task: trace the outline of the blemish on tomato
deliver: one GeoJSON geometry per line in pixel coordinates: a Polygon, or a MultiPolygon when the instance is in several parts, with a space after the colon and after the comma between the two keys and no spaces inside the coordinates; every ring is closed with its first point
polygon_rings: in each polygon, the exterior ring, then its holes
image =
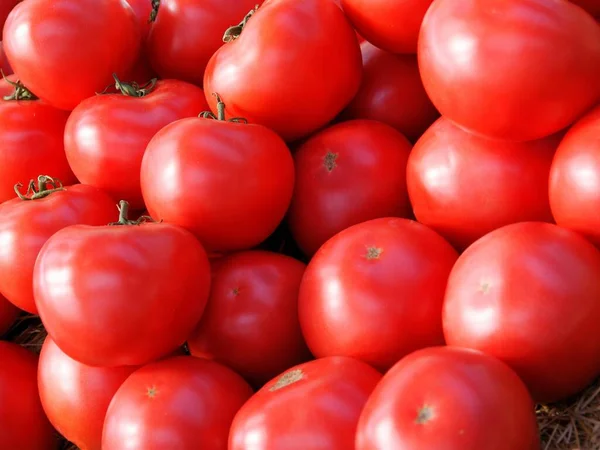
{"type": "Polygon", "coordinates": [[[433,408],[427,405],[422,406],[417,412],[417,416],[415,420],[415,423],[420,425],[425,424],[428,422],[434,417],[434,413],[433,408]]]}
{"type": "Polygon", "coordinates": [[[366,256],[365,254],[366,259],[370,260],[379,259],[383,251],[383,249],[382,248],[374,247],[369,247],[368,246],[366,256]]]}
{"type": "Polygon", "coordinates": [[[301,380],[304,375],[301,369],[295,369],[297,370],[292,370],[282,375],[269,389],[270,393],[276,391],[282,388],[297,382],[301,380]]]}
{"type": "Polygon", "coordinates": [[[324,158],[324,165],[328,172],[332,172],[335,167],[337,167],[337,163],[336,161],[338,157],[338,153],[327,152],[324,158]]]}
{"type": "Polygon", "coordinates": [[[238,296],[240,292],[240,288],[239,287],[235,287],[237,288],[232,289],[232,293],[234,296],[238,296]]]}
{"type": "Polygon", "coordinates": [[[489,282],[482,281],[479,286],[479,288],[478,290],[484,294],[486,294],[490,291],[491,285],[489,282]]]}
{"type": "Polygon", "coordinates": [[[147,396],[152,399],[156,397],[158,393],[158,388],[157,390],[156,386],[152,386],[148,388],[147,389],[147,396]]]}

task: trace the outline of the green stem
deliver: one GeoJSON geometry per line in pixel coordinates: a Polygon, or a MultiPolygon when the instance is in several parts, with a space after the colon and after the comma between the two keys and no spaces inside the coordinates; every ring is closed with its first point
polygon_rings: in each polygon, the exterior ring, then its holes
{"type": "Polygon", "coordinates": [[[160,5],[160,0],[151,0],[152,9],[147,23],[151,23],[155,22],[157,17],[160,5]]]}
{"type": "Polygon", "coordinates": [[[199,117],[207,119],[211,119],[221,121],[226,121],[236,123],[242,123],[247,124],[248,122],[246,118],[237,117],[226,120],[225,115],[225,111],[226,107],[219,94],[214,92],[212,95],[216,98],[217,104],[217,115],[216,115],[210,111],[205,111],[200,113],[199,117]]]}
{"type": "Polygon", "coordinates": [[[44,175],[40,175],[37,179],[37,187],[36,184],[36,180],[30,180],[26,193],[24,194],[19,190],[24,186],[20,183],[14,184],[14,190],[17,196],[22,200],[29,201],[44,198],[55,192],[67,190],[63,186],[62,182],[58,179],[44,175]]]}
{"type": "Polygon", "coordinates": [[[224,43],[228,43],[233,41],[240,37],[241,33],[242,33],[244,28],[247,24],[250,18],[255,14],[259,7],[258,3],[244,18],[239,24],[229,27],[225,32],[222,39],[224,43]]]}
{"type": "Polygon", "coordinates": [[[14,82],[10,80],[5,76],[4,72],[0,69],[0,73],[5,81],[14,87],[14,91],[9,95],[3,97],[3,100],[8,101],[36,100],[39,99],[18,80],[14,82]]]}
{"type": "Polygon", "coordinates": [[[152,222],[156,222],[152,217],[148,216],[142,216],[135,220],[131,220],[128,218],[129,214],[129,204],[126,200],[121,200],[117,206],[119,213],[119,218],[117,222],[113,222],[108,224],[110,226],[138,226],[143,223],[152,222]]]}

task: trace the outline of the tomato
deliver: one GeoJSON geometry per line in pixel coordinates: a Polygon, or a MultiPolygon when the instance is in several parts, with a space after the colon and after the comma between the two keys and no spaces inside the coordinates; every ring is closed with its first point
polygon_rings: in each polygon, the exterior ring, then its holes
{"type": "Polygon", "coordinates": [[[142,42],[145,43],[151,28],[152,21],[151,20],[151,14],[153,9],[152,0],[126,0],[133,10],[135,14],[140,27],[141,32],[142,42]]]}
{"type": "Polygon", "coordinates": [[[464,131],[445,118],[440,118],[418,141],[409,157],[407,172],[408,190],[415,215],[418,221],[433,228],[457,248],[462,249],[489,232],[508,224],[525,221],[538,221],[553,222],[548,195],[548,178],[554,152],[560,141],[561,136],[555,135],[540,140],[517,143],[487,139],[464,131]]]}
{"type": "Polygon", "coordinates": [[[8,16],[12,10],[21,0],[0,0],[0,30],[1,32],[8,16]]]}
{"type": "Polygon", "coordinates": [[[293,199],[287,216],[294,239],[306,254],[313,255],[326,240],[350,226],[372,219],[391,216],[409,217],[412,213],[406,186],[406,164],[412,146],[404,136],[389,126],[378,122],[367,120],[355,120],[341,123],[330,127],[314,135],[299,147],[295,153],[296,182],[293,199]]]}
{"type": "Polygon", "coordinates": [[[298,291],[305,268],[304,264],[288,256],[264,251],[249,251],[238,253],[222,259],[214,265],[211,292],[206,310],[197,328],[188,339],[188,347],[192,355],[216,360],[230,367],[255,385],[260,385],[292,366],[309,359],[310,355],[303,339],[298,319],[298,291]]]}
{"type": "Polygon", "coordinates": [[[77,224],[98,225],[105,225],[114,219],[114,203],[112,199],[96,188],[84,185],[74,185],[64,188],[57,182],[47,177],[40,177],[36,194],[21,198],[17,197],[0,205],[0,240],[3,244],[0,248],[0,293],[18,307],[33,314],[37,314],[32,285],[34,264],[42,246],[54,233],[68,226],[77,224]]]}
{"type": "Polygon", "coordinates": [[[281,138],[265,126],[224,121],[222,112],[217,120],[198,118],[191,118],[180,120],[165,127],[150,141],[143,158],[141,172],[141,184],[144,201],[152,217],[182,226],[193,232],[210,252],[239,250],[252,248],[267,238],[277,227],[285,215],[292,197],[294,182],[294,169],[293,160],[289,150],[281,138]]]}
{"type": "Polygon", "coordinates": [[[419,41],[419,65],[425,87],[434,104],[444,116],[472,132],[506,140],[531,140],[550,135],[566,127],[600,99],[600,84],[596,76],[600,71],[600,28],[594,19],[579,8],[565,1],[531,0],[438,0],[433,3],[424,20],[419,41]]]}
{"type": "Polygon", "coordinates": [[[597,18],[600,18],[600,3],[596,0],[571,0],[571,2],[578,5],[584,9],[589,13],[597,18]]]}
{"type": "MultiPolygon", "coordinates": [[[[249,122],[264,125],[278,133],[287,141],[292,141],[312,133],[334,119],[351,100],[358,90],[362,73],[360,50],[355,32],[347,21],[342,11],[334,2],[321,0],[268,0],[247,20],[247,24],[231,31],[226,37],[231,40],[214,54],[208,64],[204,79],[205,94],[219,93],[227,104],[229,115],[245,117],[249,122]]],[[[214,113],[218,106],[212,97],[207,99],[214,113]]]]}
{"type": "Polygon", "coordinates": [[[11,327],[17,318],[20,311],[11,303],[2,296],[0,294],[0,337],[6,333],[11,327]]]}
{"type": "Polygon", "coordinates": [[[510,365],[527,384],[536,401],[547,402],[563,399],[581,390],[600,374],[600,330],[597,325],[600,318],[600,251],[578,234],[551,224],[526,222],[507,226],[490,233],[476,242],[462,254],[451,273],[446,294],[443,314],[444,332],[448,345],[472,348],[496,357],[510,365]]]}
{"type": "Polygon", "coordinates": [[[121,202],[119,224],[95,227],[84,225],[76,225],[62,229],[49,239],[40,252],[35,266],[33,283],[35,299],[41,318],[49,334],[59,347],[72,358],[87,365],[112,367],[128,365],[141,365],[157,359],[173,351],[183,343],[201,317],[208,297],[210,281],[210,267],[205,251],[192,234],[175,225],[160,223],[142,223],[127,220],[127,202],[121,202]]]}
{"type": "Polygon", "coordinates": [[[148,54],[146,42],[150,29],[151,22],[150,17],[152,9],[152,0],[126,0],[134,11],[140,27],[141,33],[141,46],[137,61],[131,70],[122,75],[124,80],[131,81],[135,81],[141,84],[145,83],[157,76],[151,65],[148,54]]]}
{"type": "Polygon", "coordinates": [[[13,71],[7,58],[6,57],[3,47],[2,41],[0,41],[0,71],[1,69],[3,75],[6,76],[10,75],[14,72],[13,71]]]}
{"type": "Polygon", "coordinates": [[[121,385],[136,368],[130,367],[103,368],[86,366],[72,359],[60,350],[50,337],[46,337],[40,354],[38,374],[38,384],[42,405],[50,421],[62,435],[79,448],[90,450],[100,450],[104,420],[108,406],[113,396],[121,385]]]}
{"type": "Polygon", "coordinates": [[[147,365],[133,373],[118,390],[110,404],[104,426],[102,448],[114,450],[126,449],[131,450],[169,449],[191,450],[195,449],[210,450],[226,450],[230,425],[237,411],[252,394],[251,388],[237,373],[215,362],[186,356],[182,356],[147,365]]]}
{"type": "Polygon", "coordinates": [[[496,359],[479,352],[447,347],[435,347],[417,351],[397,363],[382,379],[367,402],[359,421],[355,448],[363,450],[467,450],[540,450],[540,444],[533,401],[524,384],[510,368],[496,359]]]}
{"type": "Polygon", "coordinates": [[[347,16],[355,28],[367,41],[384,50],[398,54],[406,53],[411,54],[417,53],[417,42],[421,25],[424,17],[433,0],[341,0],[341,4],[347,16]]]}
{"type": "Polygon", "coordinates": [[[328,357],[295,366],[269,382],[248,401],[236,415],[231,428],[228,450],[278,450],[290,448],[300,443],[303,450],[347,450],[353,448],[355,431],[360,413],[369,396],[381,378],[381,374],[363,362],[348,357],[328,357]]]}
{"type": "Polygon", "coordinates": [[[74,109],[67,122],[65,130],[65,149],[68,161],[78,179],[83,183],[98,187],[109,193],[113,198],[127,200],[133,209],[141,209],[144,205],[141,191],[139,174],[143,155],[150,140],[163,126],[182,118],[195,116],[208,109],[202,90],[195,86],[178,80],[162,80],[155,83],[155,87],[149,86],[149,92],[121,82],[117,82],[121,89],[121,93],[96,96],[86,99],[74,109]]]}
{"type": "Polygon", "coordinates": [[[334,236],[321,247],[309,264],[302,281],[299,297],[299,316],[303,334],[310,349],[316,357],[333,356],[350,356],[364,361],[383,371],[414,350],[443,343],[441,309],[448,276],[457,256],[456,251],[439,235],[427,227],[411,220],[395,218],[381,218],[355,225],[334,236]]]}
{"type": "Polygon", "coordinates": [[[110,82],[113,73],[122,74],[129,71],[139,56],[140,44],[140,30],[134,12],[125,1],[103,0],[28,0],[21,3],[13,10],[6,23],[3,36],[4,47],[13,68],[23,83],[38,96],[57,108],[71,110],[83,100],[103,90],[110,82]]]}
{"type": "Polygon", "coordinates": [[[58,443],[54,436],[54,432],[42,408],[39,397],[37,385],[37,356],[16,344],[0,341],[0,399],[0,448],[5,449],[32,450],[38,450],[57,449],[58,443]]]}

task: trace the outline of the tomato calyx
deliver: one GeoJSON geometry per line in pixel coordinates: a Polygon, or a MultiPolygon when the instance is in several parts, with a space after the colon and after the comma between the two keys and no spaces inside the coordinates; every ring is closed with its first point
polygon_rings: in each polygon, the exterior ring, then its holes
{"type": "Polygon", "coordinates": [[[117,206],[119,213],[119,220],[116,222],[112,222],[107,225],[112,226],[138,226],[144,223],[159,223],[151,217],[146,215],[140,217],[136,220],[132,220],[128,218],[129,212],[129,204],[126,200],[121,200],[117,206]]]}
{"type": "Polygon", "coordinates": [[[26,193],[24,195],[20,190],[24,185],[20,183],[14,184],[14,190],[19,199],[26,201],[41,199],[46,197],[55,192],[66,190],[60,180],[46,175],[40,175],[37,179],[37,186],[36,184],[36,180],[30,180],[26,193]]]}
{"type": "Polygon", "coordinates": [[[304,375],[303,371],[300,369],[296,369],[285,373],[277,379],[277,380],[269,389],[270,392],[274,392],[287,386],[297,382],[303,379],[304,375]]]}
{"type": "Polygon", "coordinates": [[[216,115],[210,111],[205,111],[199,114],[199,118],[211,119],[221,121],[225,121],[235,123],[242,123],[246,124],[248,123],[247,119],[239,117],[229,119],[225,120],[225,104],[222,100],[218,93],[211,94],[216,98],[217,104],[217,115],[216,115]]]}
{"type": "Polygon", "coordinates": [[[259,8],[258,3],[244,18],[239,24],[229,27],[225,32],[222,39],[224,43],[228,43],[233,41],[239,38],[244,28],[249,20],[259,8]]]}
{"type": "Polygon", "coordinates": [[[160,5],[160,0],[151,0],[151,3],[152,7],[151,12],[149,16],[148,23],[152,23],[155,22],[157,17],[160,5]]]}
{"type": "Polygon", "coordinates": [[[14,87],[14,91],[9,95],[3,97],[3,100],[8,101],[37,100],[38,98],[18,80],[16,81],[12,81],[7,78],[2,70],[0,68],[0,72],[4,80],[12,86],[14,87]]]}
{"type": "Polygon", "coordinates": [[[113,77],[116,84],[107,86],[99,95],[107,94],[109,89],[110,89],[114,86],[117,91],[126,96],[135,97],[143,97],[147,95],[152,92],[155,87],[158,80],[157,78],[153,78],[145,84],[140,85],[136,82],[123,82],[118,78],[117,74],[113,73],[113,77]]]}
{"type": "Polygon", "coordinates": [[[325,156],[324,159],[324,165],[326,169],[328,172],[332,172],[335,167],[337,167],[337,163],[336,161],[339,155],[330,151],[328,151],[325,156]]]}
{"type": "Polygon", "coordinates": [[[383,251],[383,249],[382,248],[372,247],[367,247],[367,252],[365,256],[367,260],[372,260],[379,259],[383,251]]]}

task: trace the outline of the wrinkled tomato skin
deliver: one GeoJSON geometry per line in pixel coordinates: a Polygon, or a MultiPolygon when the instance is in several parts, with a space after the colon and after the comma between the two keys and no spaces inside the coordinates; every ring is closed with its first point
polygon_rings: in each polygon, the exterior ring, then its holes
{"type": "Polygon", "coordinates": [[[0,205],[0,240],[4,243],[0,248],[0,293],[18,307],[32,314],[37,314],[32,285],[34,265],[38,255],[45,242],[56,232],[68,226],[77,224],[98,225],[105,225],[114,220],[116,212],[115,203],[108,195],[96,188],[84,185],[72,185],[61,191],[54,192],[46,197],[34,200],[23,200],[15,198],[0,205]]]}
{"type": "Polygon", "coordinates": [[[128,201],[132,209],[140,209],[144,207],[139,176],[143,155],[150,140],[164,126],[179,119],[196,116],[208,108],[203,91],[194,85],[179,80],[160,80],[149,94],[142,97],[132,97],[119,93],[92,97],[79,104],[70,115],[65,128],[65,151],[70,165],[80,182],[103,189],[115,199],[128,201]]]}
{"type": "Polygon", "coordinates": [[[104,420],[110,401],[123,382],[135,371],[137,367],[126,367],[104,368],[87,366],[72,359],[59,349],[49,336],[47,337],[42,347],[39,360],[38,373],[38,384],[42,406],[49,419],[56,429],[67,439],[79,448],[90,450],[101,450],[102,431],[104,420]]]}
{"type": "Polygon", "coordinates": [[[11,75],[13,72],[12,68],[6,56],[4,51],[2,42],[0,40],[0,68],[5,77],[6,76],[11,75]]]}
{"type": "Polygon", "coordinates": [[[434,347],[417,351],[397,363],[382,379],[367,402],[360,418],[356,440],[356,450],[464,450],[468,449],[487,450],[539,450],[540,444],[533,402],[525,385],[509,367],[496,359],[479,352],[448,347],[434,347]]]}
{"type": "Polygon", "coordinates": [[[553,156],[563,134],[538,140],[518,143],[493,140],[468,133],[445,118],[440,118],[417,142],[408,160],[407,173],[408,191],[415,215],[418,221],[433,228],[458,249],[462,250],[487,233],[508,224],[526,221],[553,222],[548,195],[548,179],[553,156]]]}
{"type": "Polygon", "coordinates": [[[410,217],[412,213],[406,186],[406,167],[411,145],[403,135],[388,125],[370,120],[355,120],[334,125],[314,135],[301,145],[294,153],[296,180],[292,202],[287,217],[294,239],[305,254],[312,255],[331,237],[349,227],[368,220],[389,216],[410,217]]]}
{"type": "Polygon", "coordinates": [[[358,360],[345,357],[327,357],[293,367],[269,382],[246,403],[237,414],[231,427],[228,450],[279,450],[290,447],[290,443],[301,443],[302,450],[346,450],[354,448],[354,438],[359,415],[370,394],[381,379],[382,375],[370,366],[358,360]]]}
{"type": "Polygon", "coordinates": [[[9,330],[17,318],[20,312],[21,311],[17,308],[10,302],[0,295],[0,338],[9,330]]]}
{"type": "Polygon", "coordinates": [[[230,369],[215,362],[187,356],[181,356],[150,364],[134,372],[121,386],[110,403],[104,426],[102,448],[114,450],[152,450],[156,449],[203,450],[227,450],[227,440],[231,423],[236,413],[252,394],[250,386],[237,374],[230,369]]]}
{"type": "Polygon", "coordinates": [[[318,358],[328,356],[348,356],[363,360],[383,372],[413,350],[444,343],[441,318],[442,304],[448,276],[458,256],[456,251],[440,236],[428,227],[411,220],[396,218],[381,218],[355,225],[334,236],[322,246],[309,263],[302,281],[299,298],[299,317],[304,337],[313,355],[318,358]]]}
{"type": "Polygon", "coordinates": [[[506,226],[490,233],[471,245],[459,258],[449,278],[443,310],[444,333],[448,345],[476,349],[500,359],[514,369],[527,385],[536,402],[551,402],[563,399],[583,389],[600,374],[600,330],[597,325],[600,319],[600,251],[579,234],[552,224],[533,222],[526,222],[506,226]]]}
{"type": "Polygon", "coordinates": [[[503,140],[522,141],[538,139],[555,133],[567,127],[600,100],[600,84],[597,79],[600,68],[600,27],[590,15],[567,1],[527,0],[440,0],[433,3],[424,20],[419,39],[419,66],[426,91],[441,114],[471,132],[503,140]]]}

